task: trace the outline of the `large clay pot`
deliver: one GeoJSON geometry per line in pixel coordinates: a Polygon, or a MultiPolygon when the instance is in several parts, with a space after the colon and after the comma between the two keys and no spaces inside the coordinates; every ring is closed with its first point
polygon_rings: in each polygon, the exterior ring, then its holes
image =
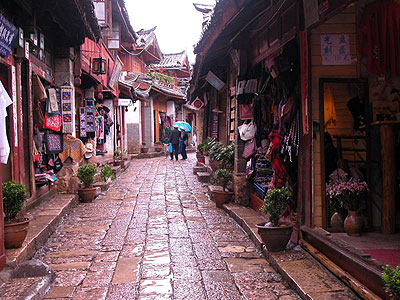
{"type": "Polygon", "coordinates": [[[214,172],[219,169],[222,169],[223,167],[223,163],[219,161],[213,160],[210,161],[210,166],[211,168],[214,172]]]}
{"type": "Polygon", "coordinates": [[[162,148],[163,147],[156,147],[154,148],[156,152],[161,152],[162,148]]]}
{"type": "Polygon", "coordinates": [[[258,229],[258,233],[261,237],[264,244],[268,250],[272,252],[276,252],[285,250],[291,236],[293,228],[293,225],[289,225],[277,227],[269,227],[265,226],[265,223],[260,223],[255,225],[258,229]]]}
{"type": "Polygon", "coordinates": [[[148,153],[149,149],[150,148],[144,147],[142,147],[141,150],[142,153],[148,153]]]}
{"type": "Polygon", "coordinates": [[[335,232],[343,232],[344,228],[344,221],[342,215],[337,212],[336,212],[332,215],[330,224],[331,222],[332,231],[335,232]]]}
{"type": "Polygon", "coordinates": [[[360,236],[361,228],[362,230],[362,225],[361,218],[358,216],[357,211],[349,211],[347,216],[344,222],[344,229],[346,233],[350,236],[360,236]]]}
{"type": "Polygon", "coordinates": [[[94,187],[90,188],[88,188],[78,189],[78,193],[83,202],[89,203],[93,201],[96,195],[96,188],[94,187]]]}
{"type": "Polygon", "coordinates": [[[204,155],[202,153],[198,152],[196,154],[197,161],[200,163],[205,163],[204,155]]]}
{"type": "Polygon", "coordinates": [[[221,208],[223,207],[223,204],[225,204],[229,202],[233,194],[234,193],[222,190],[212,190],[211,193],[212,197],[216,204],[216,207],[221,208]]]}
{"type": "Polygon", "coordinates": [[[24,221],[15,223],[5,224],[4,225],[4,230],[5,248],[9,249],[16,248],[20,248],[22,245],[26,237],[29,225],[29,218],[24,221]]]}

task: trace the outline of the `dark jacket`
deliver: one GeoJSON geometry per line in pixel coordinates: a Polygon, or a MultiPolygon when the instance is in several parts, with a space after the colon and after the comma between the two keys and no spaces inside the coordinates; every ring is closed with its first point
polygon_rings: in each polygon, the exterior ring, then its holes
{"type": "Polygon", "coordinates": [[[169,138],[169,142],[173,144],[174,145],[180,144],[179,143],[180,135],[180,131],[179,133],[178,129],[174,128],[171,132],[169,138]]]}

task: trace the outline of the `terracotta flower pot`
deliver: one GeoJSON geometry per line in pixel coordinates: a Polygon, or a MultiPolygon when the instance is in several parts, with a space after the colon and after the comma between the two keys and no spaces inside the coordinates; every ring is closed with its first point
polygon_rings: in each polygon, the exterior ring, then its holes
{"type": "Polygon", "coordinates": [[[160,147],[155,147],[155,151],[157,152],[161,152],[162,148],[160,147]]]}
{"type": "Polygon", "coordinates": [[[258,232],[261,237],[264,244],[268,250],[272,252],[276,252],[285,250],[291,236],[293,228],[293,225],[289,225],[277,227],[269,227],[265,226],[265,223],[260,223],[255,225],[258,229],[258,232]]]}
{"type": "Polygon", "coordinates": [[[78,193],[80,197],[82,200],[82,202],[89,203],[93,201],[96,195],[96,188],[94,187],[90,188],[86,188],[78,189],[78,193]]]}
{"type": "Polygon", "coordinates": [[[221,208],[223,207],[223,204],[225,204],[229,202],[233,194],[234,193],[222,190],[213,190],[211,193],[212,197],[216,204],[216,207],[221,208]]]}
{"type": "Polygon", "coordinates": [[[198,162],[203,163],[205,163],[204,155],[202,153],[198,152],[196,153],[196,157],[198,161],[198,162]]]}
{"type": "Polygon", "coordinates": [[[332,229],[335,232],[343,232],[344,228],[344,221],[342,215],[337,212],[335,212],[332,216],[330,221],[332,229]]]}
{"type": "Polygon", "coordinates": [[[144,147],[142,147],[141,150],[142,153],[148,153],[149,149],[150,148],[144,147]]]}
{"type": "Polygon", "coordinates": [[[14,223],[4,224],[4,232],[5,244],[5,248],[9,249],[16,248],[20,248],[22,245],[26,237],[29,225],[30,220],[26,219],[25,221],[14,223]]]}
{"type": "Polygon", "coordinates": [[[362,222],[360,217],[358,216],[357,211],[349,211],[347,216],[344,222],[344,229],[346,233],[350,236],[360,236],[360,234],[362,227],[362,222]]]}

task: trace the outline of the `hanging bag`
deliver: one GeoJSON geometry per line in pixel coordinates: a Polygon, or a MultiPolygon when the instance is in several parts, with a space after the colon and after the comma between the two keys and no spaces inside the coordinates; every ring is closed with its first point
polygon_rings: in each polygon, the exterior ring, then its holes
{"type": "Polygon", "coordinates": [[[254,122],[251,122],[247,124],[245,123],[238,127],[240,137],[243,141],[247,141],[253,139],[255,136],[257,129],[257,127],[254,122]]]}
{"type": "Polygon", "coordinates": [[[256,142],[254,138],[249,141],[246,142],[242,156],[243,156],[243,158],[247,159],[249,158],[254,154],[256,146],[256,142]]]}

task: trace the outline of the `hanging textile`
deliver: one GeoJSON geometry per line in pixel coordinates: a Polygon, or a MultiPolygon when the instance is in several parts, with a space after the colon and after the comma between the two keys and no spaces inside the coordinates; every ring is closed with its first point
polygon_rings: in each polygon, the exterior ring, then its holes
{"type": "Polygon", "coordinates": [[[279,132],[279,130],[274,130],[269,134],[269,138],[271,142],[272,146],[269,147],[272,149],[269,149],[270,153],[270,160],[276,176],[278,180],[285,180],[285,179],[287,175],[287,171],[285,166],[282,161],[280,148],[281,146],[280,139],[281,141],[281,136],[279,132]]]}
{"type": "Polygon", "coordinates": [[[400,57],[398,54],[400,50],[400,4],[394,0],[384,0],[382,1],[377,1],[366,6],[359,30],[359,45],[361,54],[368,59],[367,70],[369,74],[373,74],[384,75],[389,69],[392,75],[400,75],[400,57]]]}
{"type": "Polygon", "coordinates": [[[79,112],[80,110],[80,137],[85,137],[87,136],[86,131],[86,120],[85,107],[80,107],[79,112]]]}
{"type": "Polygon", "coordinates": [[[60,153],[63,151],[63,138],[61,134],[52,133],[50,132],[46,132],[45,136],[46,146],[46,152],[47,154],[60,153]]]}
{"type": "Polygon", "coordinates": [[[6,108],[13,103],[10,97],[4,87],[2,82],[0,80],[0,162],[4,164],[8,164],[7,163],[10,152],[10,148],[7,137],[6,128],[6,122],[5,120],[7,116],[7,112],[6,108]]]}
{"type": "Polygon", "coordinates": [[[325,126],[327,126],[331,124],[336,124],[336,112],[334,99],[332,90],[329,86],[325,86],[324,91],[324,122],[325,126]]]}
{"type": "Polygon", "coordinates": [[[86,148],[82,141],[80,139],[76,138],[69,134],[68,134],[64,136],[63,147],[63,152],[59,154],[62,163],[64,163],[67,158],[70,157],[76,162],[80,162],[86,152],[86,148]]]}
{"type": "Polygon", "coordinates": [[[72,87],[68,86],[65,86],[61,87],[61,92],[62,114],[62,119],[63,133],[73,133],[74,131],[74,110],[75,112],[74,103],[74,91],[72,87]]]}
{"type": "Polygon", "coordinates": [[[32,78],[34,98],[42,102],[46,101],[47,97],[46,91],[38,75],[36,74],[34,74],[32,78]]]}
{"type": "Polygon", "coordinates": [[[250,104],[241,104],[239,105],[240,109],[240,119],[243,120],[252,119],[253,117],[252,105],[250,104]]]}
{"type": "Polygon", "coordinates": [[[95,132],[95,109],[94,100],[85,100],[86,114],[86,132],[95,132]]]}

